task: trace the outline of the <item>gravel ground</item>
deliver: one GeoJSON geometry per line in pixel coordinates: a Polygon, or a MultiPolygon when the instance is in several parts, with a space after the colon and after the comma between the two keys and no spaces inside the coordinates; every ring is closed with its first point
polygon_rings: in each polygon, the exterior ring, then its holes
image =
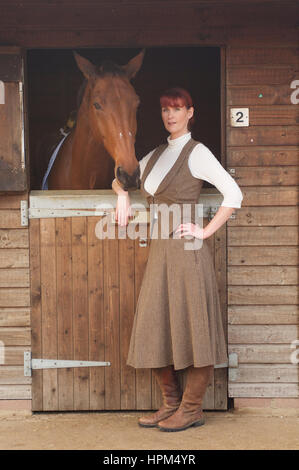
{"type": "Polygon", "coordinates": [[[130,450],[134,449],[155,450],[212,450],[299,450],[299,411],[272,410],[268,412],[264,409],[255,411],[251,409],[247,411],[205,412],[206,424],[198,428],[190,428],[182,432],[170,433],[162,432],[155,428],[147,429],[138,427],[137,418],[144,413],[136,412],[92,412],[48,413],[14,412],[0,411],[0,450],[84,450],[130,450]]]}

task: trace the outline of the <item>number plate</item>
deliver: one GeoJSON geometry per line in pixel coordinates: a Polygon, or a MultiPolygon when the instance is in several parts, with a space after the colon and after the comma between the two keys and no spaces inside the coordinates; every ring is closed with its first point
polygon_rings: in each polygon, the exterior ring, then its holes
{"type": "Polygon", "coordinates": [[[248,127],[249,125],[249,108],[231,108],[230,113],[230,125],[233,127],[248,127]]]}

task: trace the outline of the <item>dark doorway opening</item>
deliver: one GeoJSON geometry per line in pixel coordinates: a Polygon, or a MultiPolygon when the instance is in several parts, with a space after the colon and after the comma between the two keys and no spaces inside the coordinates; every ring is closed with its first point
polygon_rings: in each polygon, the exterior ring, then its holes
{"type": "MultiPolygon", "coordinates": [[[[159,94],[169,87],[178,86],[188,89],[193,98],[195,107],[195,123],[192,133],[193,138],[202,142],[212,151],[219,160],[221,151],[220,52],[220,47],[162,47],[160,48],[147,48],[142,68],[132,82],[141,101],[137,116],[138,126],[136,141],[136,154],[138,160],[164,141],[168,135],[163,126],[160,115],[159,94]]],[[[37,49],[28,51],[27,57],[29,142],[31,189],[40,189],[42,180],[48,164],[49,156],[42,150],[41,141],[47,141],[47,137],[59,139],[59,129],[65,126],[71,112],[77,108],[77,95],[84,78],[76,64],[71,49],[37,49]]],[[[121,65],[126,63],[141,50],[133,48],[102,48],[98,49],[75,49],[79,54],[99,65],[102,60],[110,59],[121,65]]],[[[205,182],[205,186],[210,187],[209,183],[205,182]]]]}

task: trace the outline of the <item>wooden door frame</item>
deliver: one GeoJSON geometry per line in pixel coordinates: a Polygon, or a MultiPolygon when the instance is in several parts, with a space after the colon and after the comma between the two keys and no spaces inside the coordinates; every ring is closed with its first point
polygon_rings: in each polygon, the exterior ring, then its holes
{"type": "MultiPolygon", "coordinates": [[[[215,260],[215,271],[220,293],[220,302],[225,328],[225,334],[227,342],[227,350],[228,348],[228,329],[227,284],[227,224],[225,223],[218,231],[215,235],[215,248],[214,252],[215,260]]],[[[226,119],[227,115],[226,108],[226,46],[220,46],[220,91],[221,133],[221,163],[225,169],[226,167],[226,132],[227,124],[226,119]]],[[[228,367],[226,368],[214,369],[214,397],[216,403],[219,399],[218,405],[220,409],[228,409],[228,367]],[[224,394],[223,389],[224,385],[226,388],[226,401],[223,403],[223,398],[224,394]]]]}

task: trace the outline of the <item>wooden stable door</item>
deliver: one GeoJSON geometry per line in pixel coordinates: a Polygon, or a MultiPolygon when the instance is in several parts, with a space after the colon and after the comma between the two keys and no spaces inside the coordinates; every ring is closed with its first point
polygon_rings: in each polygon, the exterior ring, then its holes
{"type": "MultiPolygon", "coordinates": [[[[32,370],[32,411],[73,410],[149,410],[158,408],[162,401],[161,394],[150,369],[135,369],[126,365],[127,356],[135,309],[149,250],[149,240],[135,239],[98,239],[94,228],[102,216],[73,216],[51,217],[29,218],[30,242],[32,359],[45,359],[91,361],[108,361],[110,366],[60,368],[32,370]]],[[[217,369],[205,396],[204,407],[208,409],[225,409],[227,405],[227,389],[226,368],[217,369]]],[[[220,252],[220,242],[211,237],[211,248],[218,258],[217,262],[222,263],[220,252]]],[[[186,378],[182,370],[179,374],[183,386],[186,378]]],[[[44,195],[43,199],[51,204],[51,199],[44,195]]],[[[146,231],[149,237],[149,223],[146,231]]],[[[108,194],[112,191],[101,191],[108,194]]],[[[49,191],[42,194],[53,193],[49,191]]]]}

